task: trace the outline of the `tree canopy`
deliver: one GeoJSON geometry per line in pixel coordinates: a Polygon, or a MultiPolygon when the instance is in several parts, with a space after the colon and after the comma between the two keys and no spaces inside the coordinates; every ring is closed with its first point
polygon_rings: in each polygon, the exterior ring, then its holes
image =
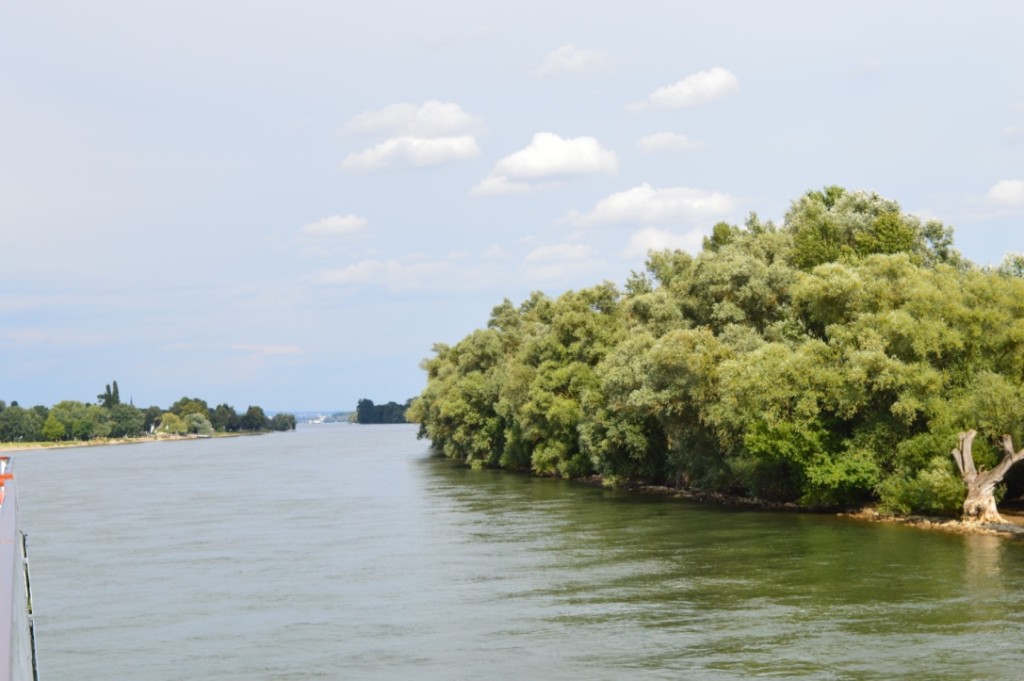
{"type": "Polygon", "coordinates": [[[995,464],[1006,433],[1021,441],[1024,431],[1024,257],[1010,255],[998,269],[975,266],[954,250],[951,227],[904,213],[896,202],[868,193],[829,187],[794,200],[781,226],[751,216],[743,226],[718,223],[696,257],[679,251],[650,252],[645,272],[634,273],[621,289],[608,282],[553,298],[537,291],[518,306],[507,300],[495,307],[487,324],[453,345],[438,344],[423,364],[428,383],[407,414],[440,452],[464,462],[569,477],[599,474],[610,484],[640,480],[811,506],[844,506],[876,501],[891,512],[954,512],[965,494],[949,451],[961,431],[978,430],[974,456],[981,467],[995,464]]]}
{"type": "Polygon", "coordinates": [[[211,409],[203,399],[183,397],[166,409],[154,406],[143,409],[121,402],[117,381],[112,381],[97,397],[97,404],[65,399],[49,408],[39,405],[26,410],[13,401],[10,406],[0,400],[0,442],[44,442],[139,437],[149,433],[208,435],[218,432],[294,430],[297,422],[292,414],[280,413],[269,419],[260,406],[252,406],[240,417],[231,405],[223,404],[211,409]]]}
{"type": "Polygon", "coordinates": [[[406,412],[411,400],[402,405],[393,401],[377,406],[372,400],[364,398],[358,401],[355,416],[355,422],[362,424],[397,424],[406,422],[406,412]]]}

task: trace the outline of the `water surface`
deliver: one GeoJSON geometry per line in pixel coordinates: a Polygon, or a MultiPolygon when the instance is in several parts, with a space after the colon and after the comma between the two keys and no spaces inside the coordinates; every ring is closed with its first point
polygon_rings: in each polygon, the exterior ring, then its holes
{"type": "Polygon", "coordinates": [[[22,522],[28,532],[42,680],[178,679],[566,679],[1018,679],[1024,674],[1024,544],[991,537],[946,535],[821,516],[726,509],[493,471],[473,471],[431,456],[413,426],[302,426],[297,432],[250,437],[20,453],[16,458],[22,522]]]}

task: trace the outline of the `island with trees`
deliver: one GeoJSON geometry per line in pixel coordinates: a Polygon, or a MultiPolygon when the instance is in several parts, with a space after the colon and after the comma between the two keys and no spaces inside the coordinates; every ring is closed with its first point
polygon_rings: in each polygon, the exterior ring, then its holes
{"type": "Polygon", "coordinates": [[[112,381],[98,397],[95,403],[72,400],[64,400],[48,408],[44,406],[22,407],[14,400],[9,405],[0,399],[0,443],[46,442],[51,443],[85,442],[148,437],[202,437],[228,433],[250,433],[295,430],[297,421],[292,414],[280,413],[268,416],[260,406],[250,406],[241,415],[231,405],[221,404],[211,407],[203,399],[183,397],[166,409],[155,406],[143,408],[121,401],[117,381],[112,381]]]}
{"type": "Polygon", "coordinates": [[[399,404],[393,401],[377,406],[372,400],[364,398],[358,401],[356,410],[352,416],[352,421],[359,424],[397,424],[406,423],[406,413],[412,400],[408,400],[403,404],[399,404]]]}
{"type": "Polygon", "coordinates": [[[938,221],[923,221],[878,194],[830,187],[797,198],[779,226],[752,214],[743,226],[718,223],[695,257],[681,251],[651,252],[644,272],[633,273],[621,288],[608,282],[551,297],[537,291],[517,306],[507,299],[493,309],[487,324],[453,345],[439,344],[423,363],[428,382],[407,413],[440,453],[475,466],[497,467],[567,478],[599,477],[607,485],[651,484],[816,508],[876,506],[885,514],[947,514],[994,521],[999,495],[1020,496],[1024,485],[1013,444],[1024,442],[1024,256],[1009,254],[999,267],[973,265],[954,248],[952,229],[938,221]]]}

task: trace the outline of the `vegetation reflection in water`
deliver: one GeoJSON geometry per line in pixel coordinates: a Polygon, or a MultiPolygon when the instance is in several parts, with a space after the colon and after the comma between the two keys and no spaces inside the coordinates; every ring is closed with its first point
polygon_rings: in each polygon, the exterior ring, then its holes
{"type": "Polygon", "coordinates": [[[948,535],[817,515],[729,509],[490,470],[473,470],[434,456],[407,426],[312,426],[284,435],[38,452],[17,461],[24,523],[30,529],[37,632],[43,676],[47,681],[89,681],[115,677],[167,681],[201,678],[235,681],[353,678],[365,681],[696,679],[1019,679],[1019,641],[1024,633],[1024,544],[990,537],[948,535]]]}
{"type": "Polygon", "coordinates": [[[1024,620],[1024,577],[1020,568],[1024,552],[1018,543],[990,536],[950,536],[826,516],[737,510],[490,471],[474,471],[435,458],[427,467],[433,481],[432,492],[457,500],[465,540],[492,557],[507,555],[505,575],[475,575],[492,585],[497,617],[502,600],[527,601],[545,626],[536,631],[507,621],[507,635],[532,639],[568,636],[567,664],[607,669],[631,668],[656,673],[699,672],[702,678],[786,677],[841,678],[1012,678],[1017,657],[1011,642],[1024,620]]]}

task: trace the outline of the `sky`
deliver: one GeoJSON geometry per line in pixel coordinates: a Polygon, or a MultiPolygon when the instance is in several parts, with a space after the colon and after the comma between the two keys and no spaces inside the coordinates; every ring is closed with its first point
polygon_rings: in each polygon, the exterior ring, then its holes
{"type": "Polygon", "coordinates": [[[0,400],[49,406],[65,398],[91,402],[115,379],[123,401],[165,407],[184,396],[273,411],[351,411],[359,399],[403,402],[425,387],[420,361],[479,327],[506,297],[518,305],[535,289],[554,295],[641,272],[648,249],[681,248],[695,253],[715,222],[742,223],[751,212],[778,222],[802,193],[829,185],[877,192],[913,214],[951,225],[960,252],[978,264],[998,264],[1006,252],[1024,252],[1024,4],[1016,2],[569,2],[246,0],[36,0],[0,3],[0,400]]]}

